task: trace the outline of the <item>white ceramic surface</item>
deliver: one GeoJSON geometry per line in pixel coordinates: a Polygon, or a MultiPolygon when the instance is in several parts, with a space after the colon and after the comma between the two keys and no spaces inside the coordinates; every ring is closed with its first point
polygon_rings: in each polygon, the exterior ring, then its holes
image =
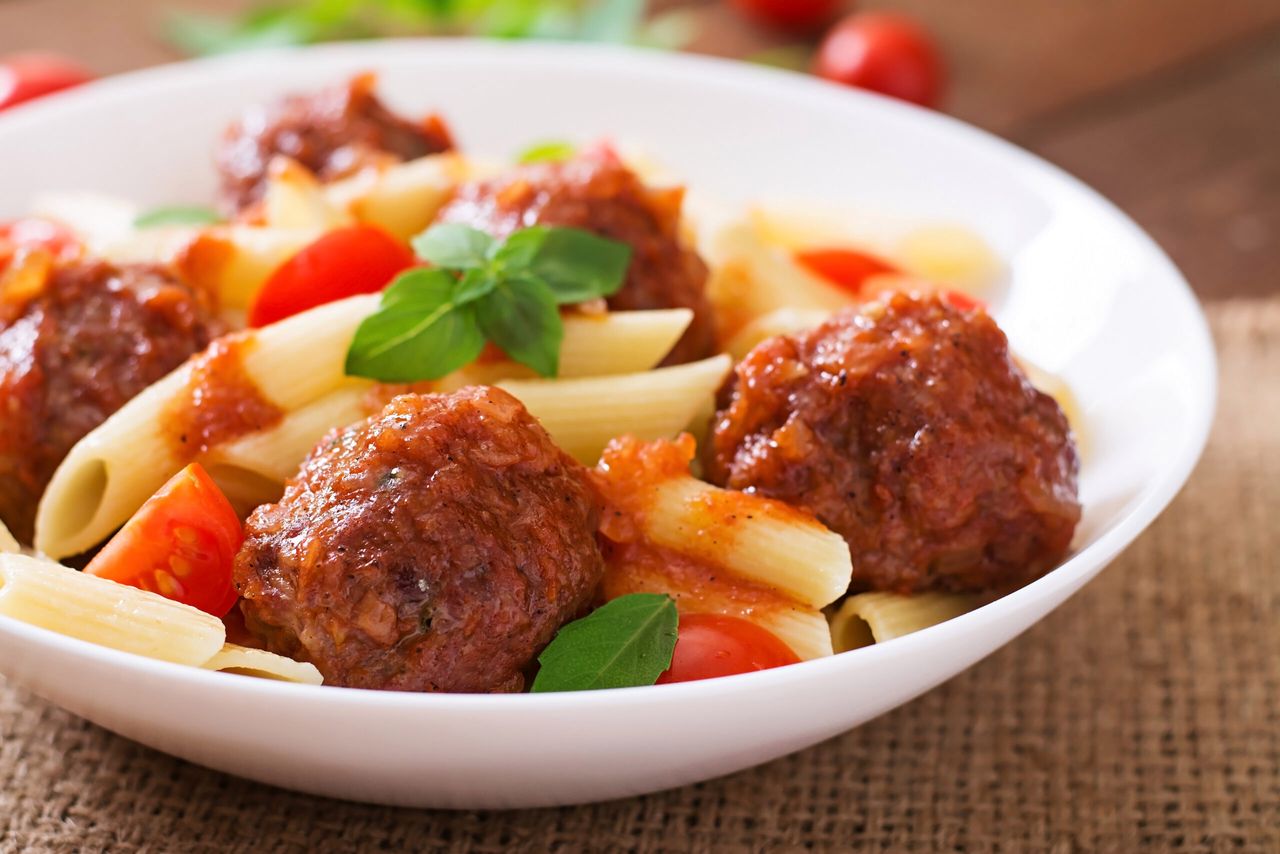
{"type": "Polygon", "coordinates": [[[1155,245],[1113,206],[1071,178],[1020,150],[943,116],[784,73],[703,59],[581,46],[400,42],[336,46],[179,65],[120,77],[0,116],[0,216],[21,213],[35,193],[51,189],[93,189],[155,203],[203,200],[213,189],[209,152],[218,129],[241,107],[279,92],[327,83],[358,69],[375,68],[391,101],[406,109],[442,109],[469,150],[505,156],[538,139],[612,136],[658,153],[672,172],[732,203],[785,197],[964,223],[984,234],[1010,264],[1010,289],[996,310],[1017,351],[1069,381],[1084,411],[1090,441],[1080,484],[1086,512],[1073,558],[1030,586],[958,619],[889,643],[791,667],[702,683],[558,695],[414,695],[280,684],[154,662],[71,640],[0,618],[0,673],[64,707],[136,741],[217,769],[308,792],[393,804],[450,807],[517,807],[582,802],[642,793],[726,774],[820,742],[909,700],[976,662],[1030,626],[1088,581],[1147,526],[1181,487],[1203,447],[1215,402],[1214,360],[1206,325],[1182,277],[1155,245]]]}

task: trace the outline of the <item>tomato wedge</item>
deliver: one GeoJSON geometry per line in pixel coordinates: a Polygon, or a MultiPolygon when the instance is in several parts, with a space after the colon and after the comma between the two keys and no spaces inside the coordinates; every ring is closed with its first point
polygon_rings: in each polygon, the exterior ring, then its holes
{"type": "Polygon", "coordinates": [[[232,608],[238,597],[232,582],[232,564],[244,538],[241,523],[230,503],[200,465],[193,462],[172,478],[142,506],[90,562],[84,572],[165,596],[221,618],[232,608]]]}
{"type": "Polygon", "coordinates": [[[358,225],[332,230],[301,250],[277,269],[263,286],[249,312],[249,326],[263,326],[312,308],[351,296],[381,291],[401,272],[415,265],[416,259],[408,246],[381,229],[370,225],[358,225]]]}
{"type": "Polygon", "coordinates": [[[859,294],[866,280],[876,275],[899,272],[895,266],[871,254],[849,249],[817,249],[796,252],[794,257],[799,264],[822,278],[855,294],[859,294]]]}
{"type": "Polygon", "coordinates": [[[81,65],[65,57],[49,53],[28,52],[10,55],[0,59],[0,111],[29,100],[93,80],[94,75],[81,65]]]}
{"type": "Polygon", "coordinates": [[[29,217],[0,222],[0,264],[8,256],[20,249],[44,248],[48,250],[54,257],[70,258],[78,251],[79,241],[70,230],[58,223],[45,219],[34,217],[29,217]]]}
{"type": "Polygon", "coordinates": [[[692,681],[749,672],[796,663],[800,660],[789,647],[769,631],[745,619],[719,614],[680,614],[678,634],[671,665],[657,680],[657,684],[692,681]]]}

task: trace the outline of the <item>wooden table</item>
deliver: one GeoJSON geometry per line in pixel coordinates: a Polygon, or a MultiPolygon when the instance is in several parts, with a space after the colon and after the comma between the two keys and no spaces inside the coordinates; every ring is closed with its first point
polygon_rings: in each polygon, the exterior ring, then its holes
{"type": "MultiPolygon", "coordinates": [[[[940,36],[952,67],[952,90],[947,107],[954,115],[995,132],[1054,161],[1099,189],[1137,219],[1171,253],[1203,298],[1280,293],[1280,0],[894,0],[862,3],[863,8],[897,8],[918,15],[940,36]]],[[[172,8],[235,8],[245,0],[0,0],[0,53],[43,47],[80,56],[99,72],[112,73],[177,58],[155,35],[163,11],[172,8]]],[[[714,1],[693,3],[701,28],[694,50],[740,57],[780,42],[714,1]]]]}

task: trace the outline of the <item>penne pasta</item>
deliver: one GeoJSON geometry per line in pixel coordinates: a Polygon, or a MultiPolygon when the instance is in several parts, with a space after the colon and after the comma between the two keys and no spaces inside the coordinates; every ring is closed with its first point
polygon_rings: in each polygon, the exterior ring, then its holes
{"type": "Polygon", "coordinates": [[[298,661],[263,650],[226,643],[214,656],[200,666],[205,669],[302,684],[319,685],[323,683],[322,675],[312,664],[298,661]]]}
{"type": "Polygon", "coordinates": [[[424,230],[433,220],[437,212],[450,197],[456,185],[466,178],[470,170],[466,160],[457,154],[447,153],[425,157],[388,167],[382,171],[370,170],[330,184],[322,191],[331,206],[352,216],[356,221],[380,226],[392,234],[406,240],[424,230]]]}
{"type": "Polygon", "coordinates": [[[729,356],[719,355],[702,361],[644,372],[616,376],[553,380],[519,380],[503,381],[496,384],[521,400],[564,450],[585,464],[594,464],[607,443],[619,434],[630,433],[644,439],[670,437],[685,429],[706,406],[732,366],[729,356]]]}
{"type": "Polygon", "coordinates": [[[217,470],[226,467],[254,473],[276,484],[282,484],[297,473],[299,465],[323,436],[335,427],[342,427],[356,422],[369,415],[369,393],[372,383],[351,379],[345,385],[286,415],[280,424],[268,430],[251,433],[210,451],[205,466],[221,485],[223,479],[218,477],[217,470]]]}
{"type": "Polygon", "coordinates": [[[0,553],[17,553],[21,551],[21,546],[4,524],[0,522],[0,553]]]}
{"type": "Polygon", "coordinates": [[[690,477],[676,477],[657,484],[640,514],[645,535],[654,543],[709,563],[724,566],[740,577],[766,585],[816,610],[830,604],[847,591],[853,568],[847,542],[814,519],[775,500],[719,488],[690,477]]]}
{"type": "Polygon", "coordinates": [[[209,614],[150,592],[86,574],[52,562],[18,554],[4,554],[0,556],[0,615],[96,644],[165,661],[199,666],[216,654],[225,641],[224,623],[209,614]]]}
{"type": "Polygon", "coordinates": [[[729,227],[719,235],[715,248],[721,261],[708,283],[708,293],[716,309],[722,335],[731,337],[753,320],[783,308],[832,312],[856,302],[848,293],[805,270],[794,262],[787,251],[764,241],[756,228],[745,222],[729,227]]]}
{"type": "MultiPolygon", "coordinates": [[[[633,373],[651,369],[667,355],[692,321],[693,313],[690,309],[678,308],[663,310],[616,312],[593,315],[570,314],[564,317],[564,335],[560,351],[560,379],[633,373]]],[[[468,385],[491,384],[507,379],[533,379],[537,376],[527,367],[506,360],[473,364],[442,379],[435,387],[441,391],[453,391],[468,385]]]]}
{"type": "Polygon", "coordinates": [[[213,227],[200,231],[196,237],[175,256],[174,264],[181,276],[193,285],[205,288],[218,295],[221,308],[242,311],[248,309],[261,287],[280,265],[322,234],[322,230],[314,228],[268,228],[238,224],[213,227]]]}
{"type": "Polygon", "coordinates": [[[270,176],[262,199],[262,216],[266,227],[284,229],[315,229],[323,231],[352,224],[353,218],[348,211],[332,202],[313,173],[291,158],[277,156],[270,164],[270,176]]]}
{"type": "Polygon", "coordinates": [[[740,360],[759,344],[766,340],[777,336],[791,334],[813,328],[821,324],[831,316],[831,312],[821,309],[803,309],[781,308],[756,318],[740,329],[727,344],[726,349],[736,360],[740,360]]]}
{"type": "Polygon", "coordinates": [[[768,610],[753,614],[750,619],[769,631],[789,646],[799,659],[806,660],[829,656],[834,653],[831,634],[825,617],[821,611],[798,608],[768,610]]]}
{"type": "Polygon", "coordinates": [[[945,621],[972,610],[978,603],[976,597],[961,594],[929,593],[906,595],[883,592],[860,593],[848,597],[830,617],[830,628],[835,650],[840,652],[893,639],[945,621]]]}
{"type": "MultiPolygon", "coordinates": [[[[168,431],[169,412],[192,399],[192,378],[199,356],[141,393],[77,443],[56,471],[37,509],[35,543],[38,550],[55,558],[82,552],[97,544],[127,520],[145,500],[188,461],[168,431]]],[[[225,381],[215,371],[206,381],[213,384],[248,380],[257,394],[284,414],[284,421],[274,428],[298,447],[297,435],[290,433],[289,416],[350,383],[344,374],[344,357],[359,321],[377,305],[377,295],[356,297],[312,310],[268,327],[245,334],[237,376],[225,381]]],[[[295,469],[302,456],[277,463],[295,469]]],[[[198,394],[206,397],[217,390],[201,386],[198,394]]],[[[313,436],[306,450],[321,436],[313,436]]]]}

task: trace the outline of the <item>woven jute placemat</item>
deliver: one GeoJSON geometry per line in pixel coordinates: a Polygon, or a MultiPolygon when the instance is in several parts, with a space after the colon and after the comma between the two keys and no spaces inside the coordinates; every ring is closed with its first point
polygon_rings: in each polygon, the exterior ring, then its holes
{"type": "Polygon", "coordinates": [[[952,682],[862,728],[805,752],[729,778],[643,798],[577,808],[505,813],[449,813],[359,806],[287,793],[188,765],[119,739],[0,681],[0,848],[6,851],[244,850],[257,852],[364,850],[790,850],[804,848],[905,852],[1280,851],[1280,389],[1280,300],[1216,304],[1210,310],[1221,355],[1223,386],[1217,425],[1206,456],[1186,490],[1152,529],[1085,591],[1009,646],[952,682]]]}

